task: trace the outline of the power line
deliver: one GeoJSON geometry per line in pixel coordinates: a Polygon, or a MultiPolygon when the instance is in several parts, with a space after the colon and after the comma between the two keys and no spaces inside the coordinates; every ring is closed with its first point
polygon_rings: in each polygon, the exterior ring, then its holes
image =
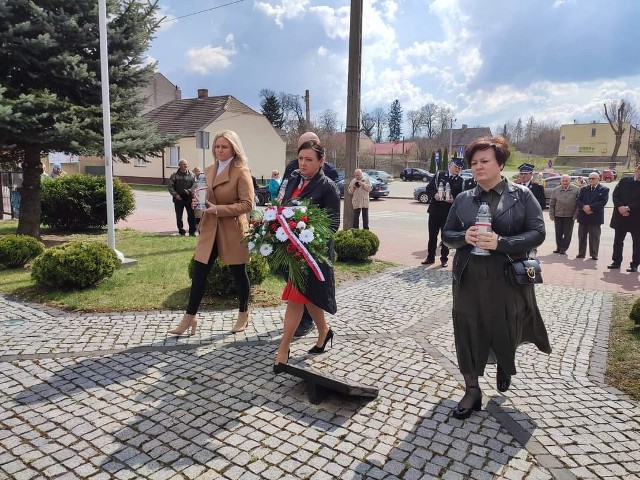
{"type": "Polygon", "coordinates": [[[246,0],[237,0],[225,4],[210,8],[196,12],[177,17],[170,18],[166,18],[159,22],[160,24],[162,23],[174,21],[192,16],[214,10],[224,7],[244,2],[246,0]]]}

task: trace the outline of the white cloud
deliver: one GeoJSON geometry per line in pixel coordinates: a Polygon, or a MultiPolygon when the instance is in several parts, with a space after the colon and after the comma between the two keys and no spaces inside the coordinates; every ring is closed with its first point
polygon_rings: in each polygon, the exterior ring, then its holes
{"type": "Polygon", "coordinates": [[[217,70],[228,68],[231,64],[230,58],[238,53],[233,44],[233,35],[229,34],[224,41],[228,44],[230,48],[209,45],[198,48],[192,48],[188,50],[186,55],[188,64],[188,70],[201,74],[206,74],[211,73],[217,70]]]}
{"type": "Polygon", "coordinates": [[[326,6],[311,7],[309,10],[317,15],[324,29],[327,36],[332,39],[349,39],[350,21],[350,7],[344,6],[336,9],[326,6]]]}
{"type": "Polygon", "coordinates": [[[271,2],[255,1],[254,8],[262,12],[269,17],[273,18],[275,23],[281,28],[284,28],[283,19],[292,19],[304,14],[309,1],[310,0],[280,0],[280,4],[274,5],[271,2]]]}

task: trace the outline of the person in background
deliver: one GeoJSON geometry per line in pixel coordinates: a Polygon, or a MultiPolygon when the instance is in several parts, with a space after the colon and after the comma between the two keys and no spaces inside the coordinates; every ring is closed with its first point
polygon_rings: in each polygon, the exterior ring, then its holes
{"type": "MultiPolygon", "coordinates": [[[[422,261],[422,265],[427,265],[435,263],[435,256],[438,243],[438,236],[441,232],[446,222],[447,216],[453,202],[457,195],[463,191],[464,179],[459,175],[464,165],[462,158],[453,158],[449,165],[448,171],[437,171],[427,186],[426,191],[428,195],[432,200],[428,208],[428,232],[429,236],[428,243],[428,250],[426,259],[422,261]],[[449,185],[449,196],[446,198],[446,186],[449,185]]],[[[448,264],[449,249],[445,244],[441,244],[440,256],[441,266],[445,268],[448,264]]]]}
{"type": "Polygon", "coordinates": [[[534,196],[538,201],[542,210],[546,209],[546,197],[544,191],[544,187],[534,182],[532,178],[535,167],[533,164],[523,163],[518,167],[519,173],[519,183],[524,186],[530,189],[534,196]]]}
{"type": "Polygon", "coordinates": [[[270,197],[270,201],[273,205],[277,198],[281,183],[280,174],[279,170],[272,170],[271,178],[268,185],[270,197]]]}
{"type": "Polygon", "coordinates": [[[582,176],[578,176],[575,181],[575,184],[580,188],[587,186],[587,183],[582,176]]]}
{"type": "Polygon", "coordinates": [[[578,240],[579,242],[577,259],[585,258],[588,237],[590,256],[592,260],[597,260],[598,256],[601,232],[601,226],[604,222],[604,209],[608,201],[609,195],[609,189],[599,183],[601,178],[597,172],[591,172],[588,177],[589,185],[580,189],[576,203],[578,227],[578,240]]]}
{"type": "Polygon", "coordinates": [[[50,174],[50,178],[54,179],[60,177],[66,176],[67,174],[63,169],[60,163],[54,163],[50,174]]]}
{"type": "MultiPolygon", "coordinates": [[[[318,338],[315,346],[308,351],[312,354],[324,353],[327,343],[333,339],[333,332],[325,319],[325,312],[334,315],[337,310],[333,267],[328,264],[317,262],[324,276],[324,281],[320,281],[312,274],[308,274],[306,287],[299,291],[288,281],[281,298],[287,302],[284,320],[283,334],[273,367],[274,374],[284,372],[282,365],[288,363],[290,345],[303,314],[304,308],[308,309],[318,330],[318,338]]],[[[305,199],[326,210],[330,217],[330,228],[335,233],[340,225],[340,199],[337,185],[323,174],[324,148],[319,141],[309,140],[302,143],[298,150],[299,169],[292,173],[283,198],[284,203],[294,198],[305,199]]],[[[334,257],[332,237],[328,242],[326,255],[332,262],[334,257]]]]}
{"type": "MultiPolygon", "coordinates": [[[[237,320],[231,331],[236,334],[247,328],[249,321],[249,307],[250,286],[246,268],[249,258],[249,252],[247,244],[244,240],[248,232],[247,214],[251,211],[253,205],[254,191],[246,155],[237,134],[229,129],[215,134],[213,146],[214,163],[206,168],[207,190],[206,208],[203,212],[194,257],[192,281],[187,309],[180,323],[176,328],[169,330],[169,334],[182,335],[188,328],[193,335],[197,326],[197,313],[204,294],[208,275],[217,258],[227,265],[232,275],[238,298],[239,309],[237,320]]],[[[193,206],[199,201],[194,197],[193,206]]]]}
{"type": "Polygon", "coordinates": [[[550,198],[549,213],[550,220],[554,221],[555,231],[556,248],[553,253],[566,254],[571,242],[576,213],[576,203],[578,194],[580,190],[576,185],[571,184],[570,176],[565,174],[561,176],[560,185],[554,189],[550,198]]]}
{"type": "Polygon", "coordinates": [[[362,211],[363,227],[364,230],[369,230],[369,218],[368,214],[369,204],[369,193],[373,187],[368,176],[363,176],[363,173],[361,169],[356,169],[354,172],[354,177],[349,184],[348,191],[352,195],[353,213],[353,228],[359,229],[359,220],[360,214],[362,211]]]}
{"type": "Polygon", "coordinates": [[[610,269],[620,269],[623,259],[623,251],[624,241],[627,233],[631,233],[632,243],[632,257],[630,266],[626,271],[630,273],[636,273],[640,264],[640,163],[635,168],[634,176],[622,178],[614,190],[612,195],[614,208],[610,226],[615,231],[612,258],[612,264],[607,267],[610,269]]]}
{"type": "MultiPolygon", "coordinates": [[[[200,168],[196,166],[192,169],[192,173],[194,177],[194,186],[192,189],[192,196],[196,195],[195,194],[195,187],[197,183],[198,177],[201,172],[200,168]]],[[[194,208],[194,212],[196,231],[198,227],[201,219],[201,213],[198,209],[194,208]]]]}
{"type": "Polygon", "coordinates": [[[183,217],[184,212],[186,209],[188,227],[190,236],[195,236],[196,230],[196,225],[194,211],[192,204],[192,192],[195,185],[195,178],[188,168],[188,163],[186,159],[180,159],[178,163],[178,170],[171,175],[168,184],[168,191],[172,196],[173,200],[177,226],[179,234],[184,236],[186,232],[184,228],[183,217]]]}
{"type": "Polygon", "coordinates": [[[510,154],[506,140],[500,136],[479,138],[465,148],[465,157],[478,184],[475,189],[464,191],[456,197],[443,230],[443,242],[456,250],[453,265],[453,302],[452,313],[458,366],[465,382],[465,394],[451,413],[456,419],[464,419],[482,408],[482,395],[477,378],[483,375],[490,358],[497,362],[496,388],[501,392],[509,390],[512,375],[516,374],[515,358],[517,346],[531,341],[542,353],[552,353],[549,339],[536,300],[534,285],[512,285],[505,274],[509,256],[514,259],[524,259],[532,249],[542,244],[545,238],[545,228],[541,207],[530,190],[510,181],[501,174],[510,154]],[[491,212],[491,232],[481,231],[474,224],[481,202],[486,202],[491,212]],[[473,246],[487,250],[491,254],[482,256],[472,254],[473,246]]]}
{"type": "MultiPolygon", "coordinates": [[[[301,322],[295,332],[293,337],[302,337],[312,331],[314,325],[311,317],[308,311],[305,307],[301,322]]],[[[280,190],[278,194],[280,196],[284,195],[285,190],[292,173],[299,168],[297,155],[296,158],[292,159],[286,166],[282,179],[280,190]]],[[[336,183],[339,178],[338,172],[332,165],[325,161],[324,161],[322,166],[324,175],[336,183]]],[[[298,149],[305,141],[313,140],[320,142],[319,137],[313,132],[309,131],[302,134],[299,138],[297,144],[298,149]]]]}

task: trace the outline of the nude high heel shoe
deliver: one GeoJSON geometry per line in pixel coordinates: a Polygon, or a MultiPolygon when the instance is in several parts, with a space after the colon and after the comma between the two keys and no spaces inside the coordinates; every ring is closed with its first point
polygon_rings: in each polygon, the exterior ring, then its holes
{"type": "Polygon", "coordinates": [[[190,334],[193,335],[195,334],[197,326],[197,319],[196,315],[183,314],[184,315],[178,326],[172,329],[167,332],[169,334],[182,335],[190,326],[191,330],[190,334]]]}
{"type": "Polygon", "coordinates": [[[247,327],[249,323],[249,309],[245,312],[238,312],[237,320],[234,326],[231,331],[233,333],[238,333],[244,331],[247,327]]]}

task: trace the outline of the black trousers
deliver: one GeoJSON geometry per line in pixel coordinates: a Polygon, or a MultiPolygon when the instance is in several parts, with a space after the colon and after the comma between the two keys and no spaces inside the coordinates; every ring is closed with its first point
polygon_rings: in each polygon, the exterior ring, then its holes
{"type": "MultiPolygon", "coordinates": [[[[188,305],[185,312],[190,315],[195,315],[198,311],[200,304],[205,292],[206,282],[209,273],[214,263],[218,256],[217,246],[214,242],[214,246],[208,263],[206,264],[196,261],[194,263],[194,267],[188,305]]],[[[250,290],[250,286],[245,264],[228,265],[232,275],[237,292],[240,312],[246,312],[248,309],[250,290]]]]}
{"type": "Polygon", "coordinates": [[[578,231],[579,249],[579,255],[584,256],[586,255],[587,238],[588,236],[589,248],[589,255],[592,257],[598,257],[599,246],[601,234],[601,224],[579,224],[578,231]]]}
{"type": "Polygon", "coordinates": [[[360,214],[362,211],[363,229],[369,230],[369,223],[368,208],[353,208],[353,228],[359,229],[359,220],[360,214]]]}
{"type": "Polygon", "coordinates": [[[574,220],[573,217],[559,217],[555,216],[554,219],[555,230],[555,234],[557,249],[561,252],[566,252],[569,247],[571,242],[574,224],[574,220]]]}
{"type": "MultiPolygon", "coordinates": [[[[446,222],[446,216],[429,214],[428,223],[428,232],[429,236],[428,243],[428,253],[427,258],[435,258],[436,249],[438,244],[438,236],[442,230],[446,222]]],[[[448,259],[449,249],[446,245],[442,244],[440,254],[441,261],[444,261],[448,259]]]]}
{"type": "Polygon", "coordinates": [[[186,234],[184,227],[183,220],[183,215],[185,208],[187,213],[187,219],[189,230],[189,234],[195,234],[196,230],[196,223],[194,211],[193,207],[191,205],[191,199],[186,200],[174,200],[174,208],[175,210],[177,227],[180,234],[186,234]]]}
{"type": "MultiPolygon", "coordinates": [[[[627,232],[620,229],[615,229],[612,259],[613,263],[621,264],[623,260],[623,250],[624,242],[627,232]]],[[[630,266],[632,267],[636,267],[640,266],[640,231],[630,232],[632,240],[632,258],[630,266]]]]}

